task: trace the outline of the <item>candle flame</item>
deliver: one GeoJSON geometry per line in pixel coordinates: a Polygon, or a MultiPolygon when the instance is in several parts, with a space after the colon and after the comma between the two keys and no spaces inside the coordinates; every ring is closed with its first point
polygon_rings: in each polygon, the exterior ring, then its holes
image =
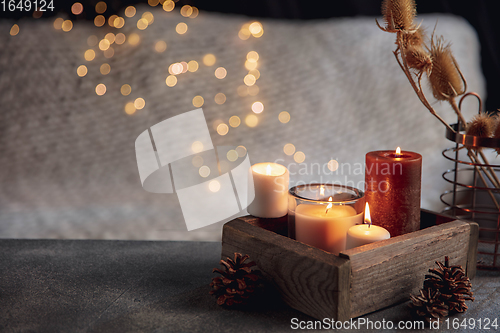
{"type": "Polygon", "coordinates": [[[370,225],[368,226],[371,226],[371,218],[369,206],[368,201],[365,206],[365,213],[364,222],[370,225]]]}
{"type": "Polygon", "coordinates": [[[266,168],[266,175],[271,175],[271,167],[269,163],[266,168]]]}
{"type": "Polygon", "coordinates": [[[331,204],[332,200],[332,196],[331,198],[330,196],[328,201],[330,202],[327,206],[326,209],[325,214],[327,214],[330,208],[331,209],[333,205],[332,202],[331,204]]]}
{"type": "Polygon", "coordinates": [[[399,147],[397,147],[395,154],[395,155],[399,156],[397,155],[401,155],[401,148],[399,147]]]}
{"type": "Polygon", "coordinates": [[[320,187],[320,195],[323,196],[325,192],[325,189],[323,185],[320,187]]]}

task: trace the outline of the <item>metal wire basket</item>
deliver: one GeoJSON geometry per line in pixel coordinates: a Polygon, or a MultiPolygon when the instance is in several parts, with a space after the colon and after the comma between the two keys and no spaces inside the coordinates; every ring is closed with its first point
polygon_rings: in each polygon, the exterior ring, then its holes
{"type": "Polygon", "coordinates": [[[482,138],[463,134],[458,129],[458,124],[452,125],[456,133],[447,128],[446,133],[446,138],[455,143],[455,147],[445,149],[442,154],[447,159],[454,163],[454,168],[446,171],[442,175],[445,181],[452,184],[452,190],[444,192],[440,197],[441,201],[447,206],[442,213],[459,218],[473,221],[479,223],[478,263],[477,268],[500,270],[500,184],[498,180],[500,175],[500,165],[490,164],[484,155],[488,150],[500,148],[500,139],[490,138],[482,138]]]}

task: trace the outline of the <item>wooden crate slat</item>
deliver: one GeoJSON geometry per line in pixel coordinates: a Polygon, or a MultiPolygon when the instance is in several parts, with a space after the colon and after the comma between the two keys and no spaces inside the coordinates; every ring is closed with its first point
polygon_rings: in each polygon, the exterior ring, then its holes
{"type": "Polygon", "coordinates": [[[222,243],[222,258],[232,257],[234,252],[238,252],[249,255],[251,259],[255,261],[259,269],[271,279],[287,304],[300,311],[318,319],[329,318],[335,318],[339,320],[346,320],[350,318],[349,307],[350,261],[334,255],[250,224],[239,219],[224,224],[222,243]]]}
{"type": "Polygon", "coordinates": [[[351,264],[351,291],[350,300],[351,306],[350,313],[351,317],[357,317],[408,299],[410,293],[417,293],[429,268],[434,267],[436,260],[444,262],[444,255],[450,256],[450,264],[459,264],[466,267],[468,257],[469,241],[471,235],[469,222],[455,221],[431,227],[411,233],[367,245],[353,249],[344,251],[341,256],[350,260],[351,264]]]}

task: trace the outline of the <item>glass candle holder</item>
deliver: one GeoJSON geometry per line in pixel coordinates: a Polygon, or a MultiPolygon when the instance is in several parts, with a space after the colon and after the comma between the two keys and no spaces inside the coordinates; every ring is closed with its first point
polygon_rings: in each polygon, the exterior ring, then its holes
{"type": "Polygon", "coordinates": [[[337,255],[346,248],[346,235],[349,228],[354,225],[363,223],[365,199],[363,192],[353,187],[333,184],[309,184],[292,187],[289,191],[288,232],[288,236],[299,241],[337,255]]]}

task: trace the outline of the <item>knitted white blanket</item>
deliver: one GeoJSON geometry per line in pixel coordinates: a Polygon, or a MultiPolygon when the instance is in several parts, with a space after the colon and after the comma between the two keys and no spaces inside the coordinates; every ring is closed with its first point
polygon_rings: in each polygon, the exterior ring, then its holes
{"type": "MultiPolygon", "coordinates": [[[[127,19],[123,29],[97,28],[90,22],[76,22],[70,33],[54,29],[52,20],[19,21],[20,31],[15,37],[7,34],[14,22],[0,21],[0,232],[0,237],[33,238],[179,239],[220,240],[221,223],[187,233],[176,195],[147,193],[141,186],[134,151],[134,141],[141,132],[164,119],[195,109],[191,101],[197,94],[205,98],[203,107],[214,145],[242,145],[246,147],[252,163],[282,159],[281,163],[297,171],[293,157],[284,153],[283,146],[289,142],[305,155],[304,165],[309,168],[315,163],[322,165],[335,158],[343,168],[332,174],[312,172],[291,175],[292,186],[298,182],[324,181],[351,182],[361,187],[364,176],[360,170],[366,151],[401,148],[423,154],[422,204],[424,208],[440,210],[439,194],[449,187],[440,176],[450,165],[441,155],[442,149],[452,145],[444,137],[444,128],[420,103],[393,57],[394,35],[382,32],[376,27],[374,18],[351,18],[304,22],[261,20],[264,30],[262,38],[239,39],[238,31],[250,18],[202,12],[196,19],[187,19],[176,13],[165,13],[160,8],[140,7],[135,17],[127,19]],[[94,35],[101,39],[109,32],[137,33],[141,39],[137,46],[113,43],[114,56],[108,59],[95,45],[96,58],[89,62],[84,59],[88,37],[94,35]],[[244,68],[247,52],[258,51],[260,77],[256,82],[260,92],[255,96],[240,97],[237,91],[248,71],[244,68]],[[176,86],[168,87],[165,83],[170,63],[195,60],[201,65],[197,71],[179,75],[176,86]],[[264,110],[258,117],[258,126],[251,128],[244,124],[254,101],[263,102],[264,110]],[[243,121],[238,128],[229,127],[228,135],[220,136],[213,126],[218,120],[227,123],[234,114],[243,121]],[[137,30],[136,23],[144,11],[152,11],[155,21],[145,30],[137,30]],[[145,107],[131,115],[124,113],[125,104],[140,97],[146,101],[145,107]],[[216,55],[215,66],[205,66],[201,59],[208,53],[216,55]],[[188,32],[183,35],[176,34],[175,27],[180,22],[188,23],[188,32]],[[213,73],[218,66],[228,70],[225,79],[217,79],[213,73]],[[161,40],[168,44],[164,53],[155,53],[155,43],[161,40]],[[278,120],[281,111],[288,111],[292,119],[285,125],[278,120]],[[223,92],[228,100],[221,106],[214,102],[214,95],[223,92]],[[106,93],[99,97],[94,90],[99,83],[106,84],[106,93]],[[130,95],[122,96],[120,88],[124,83],[133,87],[130,95]],[[77,67],[84,64],[89,72],[84,78],[77,75],[77,67]],[[112,69],[108,75],[101,75],[100,66],[107,62],[112,69]]],[[[480,69],[479,46],[474,30],[464,19],[448,16],[420,15],[429,33],[439,17],[437,32],[453,42],[452,49],[472,91],[484,95],[484,79],[480,69]]],[[[436,108],[448,122],[456,122],[451,108],[436,103],[436,108]]],[[[477,107],[471,103],[469,115],[477,107]]]]}

